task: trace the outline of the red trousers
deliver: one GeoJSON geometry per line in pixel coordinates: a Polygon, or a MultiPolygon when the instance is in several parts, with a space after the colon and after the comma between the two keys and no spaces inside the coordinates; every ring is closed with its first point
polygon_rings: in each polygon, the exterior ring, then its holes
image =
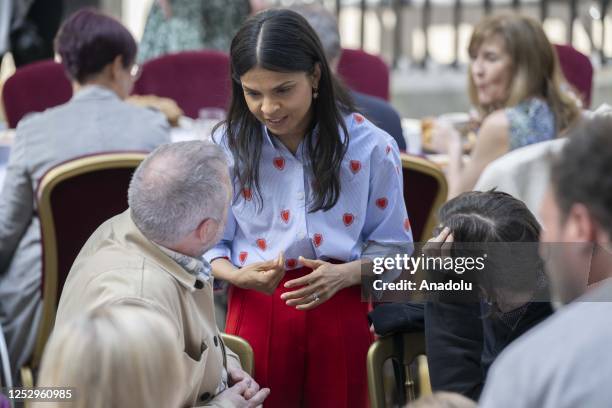
{"type": "Polygon", "coordinates": [[[232,287],[230,293],[226,332],[245,338],[251,345],[255,356],[254,379],[263,387],[270,387],[271,393],[263,405],[267,408],[319,407],[350,408],[368,407],[366,361],[367,351],[373,339],[367,324],[368,304],[361,301],[360,287],[356,286],[340,290],[329,300],[314,309],[307,311],[299,311],[285,304],[280,295],[296,288],[284,289],[284,282],[306,275],[312,271],[306,267],[287,272],[273,295],[269,296],[259,292],[232,287]]]}

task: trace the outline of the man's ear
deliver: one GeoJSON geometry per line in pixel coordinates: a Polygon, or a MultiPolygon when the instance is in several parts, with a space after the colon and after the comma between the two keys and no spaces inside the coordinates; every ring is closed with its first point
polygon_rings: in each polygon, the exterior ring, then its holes
{"type": "Polygon", "coordinates": [[[588,208],[583,203],[575,203],[569,210],[563,230],[563,237],[565,242],[596,242],[598,237],[599,225],[592,215],[588,208]]]}
{"type": "Polygon", "coordinates": [[[202,243],[209,244],[212,240],[216,238],[219,225],[218,221],[212,218],[207,218],[200,223],[196,229],[196,233],[197,237],[202,243]]]}

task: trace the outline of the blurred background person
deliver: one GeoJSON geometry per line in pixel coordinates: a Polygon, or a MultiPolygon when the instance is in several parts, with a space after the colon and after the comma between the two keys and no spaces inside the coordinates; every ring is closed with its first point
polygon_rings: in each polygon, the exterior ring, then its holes
{"type": "Polygon", "coordinates": [[[52,59],[54,55],[53,41],[61,22],[63,10],[63,0],[1,0],[0,5],[0,62],[5,51],[11,52],[15,66],[19,67],[33,62],[45,59],[52,59]]]}
{"type": "Polygon", "coordinates": [[[469,71],[469,93],[472,104],[477,108],[480,118],[477,138],[468,163],[463,164],[463,136],[447,122],[438,120],[432,134],[432,141],[437,150],[450,154],[447,175],[449,186],[449,197],[453,197],[462,192],[472,190],[484,168],[495,159],[516,148],[539,142],[553,139],[579,119],[580,111],[576,97],[560,88],[562,76],[555,51],[538,21],[518,14],[507,13],[484,18],[475,28],[469,43],[469,53],[471,60],[469,71]]]}
{"type": "Polygon", "coordinates": [[[76,91],[71,100],[63,105],[26,117],[19,123],[7,168],[7,172],[0,199],[0,319],[7,342],[14,371],[23,365],[31,355],[41,310],[41,257],[40,228],[35,206],[35,194],[41,177],[51,168],[58,164],[84,155],[114,151],[150,151],[160,144],[170,142],[169,127],[164,115],[128,104],[123,101],[131,91],[135,76],[136,42],[127,29],[115,19],[92,10],[80,10],[65,21],[56,40],[56,49],[76,91]]]}
{"type": "MultiPolygon", "coordinates": [[[[299,3],[289,8],[302,15],[312,27],[318,35],[322,45],[330,67],[334,74],[337,75],[337,70],[342,51],[341,42],[337,20],[323,5],[316,3],[299,3]]],[[[350,92],[354,100],[357,108],[370,120],[377,126],[385,131],[394,138],[398,146],[401,151],[406,151],[407,148],[402,129],[400,116],[394,108],[383,99],[361,93],[354,91],[350,92]]]]}
{"type": "Polygon", "coordinates": [[[138,408],[160,407],[179,408],[187,375],[181,365],[181,351],[174,326],[162,315],[142,307],[125,303],[104,306],[94,309],[68,323],[53,333],[48,342],[41,362],[40,375],[37,386],[70,388],[73,394],[72,401],[41,402],[33,405],[38,407],[107,408],[125,407],[138,408]]]}
{"type": "Polygon", "coordinates": [[[510,346],[492,366],[490,376],[479,405],[486,408],[524,407],[538,408],[607,407],[612,399],[612,387],[608,384],[612,374],[612,355],[609,351],[612,340],[612,326],[609,319],[612,314],[612,176],[612,144],[609,137],[612,132],[612,116],[603,116],[584,120],[577,127],[570,130],[567,143],[552,168],[552,180],[541,208],[544,231],[541,237],[540,250],[546,260],[546,270],[551,282],[551,295],[557,310],[554,315],[510,346]]]}
{"type": "Polygon", "coordinates": [[[428,302],[425,308],[425,330],[430,377],[433,390],[457,392],[476,400],[479,396],[486,379],[489,367],[502,350],[534,326],[552,314],[551,303],[540,299],[547,299],[548,286],[537,246],[540,233],[540,227],[534,216],[522,202],[503,192],[465,192],[448,202],[439,210],[439,222],[444,228],[430,243],[449,245],[452,257],[473,256],[475,251],[487,254],[486,266],[478,282],[480,303],[465,299],[456,301],[440,299],[428,302]]]}
{"type": "Polygon", "coordinates": [[[231,40],[246,17],[253,12],[257,12],[265,7],[264,0],[154,0],[148,15],[138,54],[138,61],[143,62],[165,54],[190,50],[212,49],[228,52],[231,40]]]}

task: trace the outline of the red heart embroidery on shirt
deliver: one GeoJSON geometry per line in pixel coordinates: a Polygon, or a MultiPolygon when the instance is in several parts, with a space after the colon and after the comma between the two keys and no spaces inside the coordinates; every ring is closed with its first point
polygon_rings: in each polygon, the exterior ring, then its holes
{"type": "Polygon", "coordinates": [[[406,231],[409,231],[411,229],[411,225],[409,219],[407,218],[405,219],[403,224],[406,231]]]}
{"type": "Polygon", "coordinates": [[[313,237],[313,242],[315,247],[319,247],[322,243],[323,242],[323,238],[322,234],[316,233],[313,237]]]}
{"type": "Polygon", "coordinates": [[[264,251],[266,250],[267,246],[266,240],[264,239],[257,239],[256,243],[259,248],[264,251]]]}
{"type": "Polygon", "coordinates": [[[376,200],[376,206],[380,208],[380,209],[384,209],[387,207],[388,203],[388,199],[383,197],[376,200]]]}
{"type": "Polygon", "coordinates": [[[248,256],[248,252],[243,252],[245,251],[241,252],[240,251],[239,257],[239,261],[243,266],[248,256]]]}
{"type": "Polygon", "coordinates": [[[286,263],[286,267],[289,269],[294,269],[297,265],[297,260],[292,258],[288,259],[287,259],[286,263]]]}
{"type": "Polygon", "coordinates": [[[250,201],[252,198],[252,193],[250,189],[248,188],[244,188],[242,192],[242,194],[244,198],[246,201],[250,201]]]}
{"type": "Polygon", "coordinates": [[[350,163],[350,168],[353,174],[355,174],[359,172],[361,168],[361,164],[360,161],[356,160],[351,160],[350,163]]]}
{"type": "Polygon", "coordinates": [[[386,150],[386,154],[389,154],[391,150],[391,146],[389,145],[387,145],[386,150]]]}
{"type": "Polygon", "coordinates": [[[281,215],[281,219],[286,223],[290,222],[289,221],[290,215],[290,210],[282,210],[280,214],[281,215]]]}
{"type": "Polygon", "coordinates": [[[275,167],[279,170],[283,170],[285,165],[285,159],[282,157],[277,157],[273,159],[273,163],[275,167]]]}
{"type": "Polygon", "coordinates": [[[343,216],[343,222],[347,227],[351,225],[353,223],[354,219],[354,215],[350,213],[345,213],[343,216]]]}
{"type": "Polygon", "coordinates": [[[364,121],[364,117],[362,115],[358,114],[354,114],[354,118],[357,123],[360,124],[364,121]]]}

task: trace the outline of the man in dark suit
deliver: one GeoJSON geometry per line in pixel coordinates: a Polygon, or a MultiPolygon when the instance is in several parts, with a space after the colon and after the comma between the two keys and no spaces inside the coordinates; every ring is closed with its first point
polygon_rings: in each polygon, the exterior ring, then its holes
{"type": "MultiPolygon", "coordinates": [[[[301,5],[290,8],[305,17],[318,35],[323,47],[331,69],[336,73],[342,50],[340,44],[340,38],[338,26],[335,17],[322,6],[315,3],[307,5],[301,5]]],[[[358,109],[373,123],[380,128],[384,130],[395,139],[400,150],[406,151],[407,147],[402,130],[400,117],[396,110],[388,103],[384,100],[379,98],[354,91],[351,91],[352,95],[358,109]]]]}

